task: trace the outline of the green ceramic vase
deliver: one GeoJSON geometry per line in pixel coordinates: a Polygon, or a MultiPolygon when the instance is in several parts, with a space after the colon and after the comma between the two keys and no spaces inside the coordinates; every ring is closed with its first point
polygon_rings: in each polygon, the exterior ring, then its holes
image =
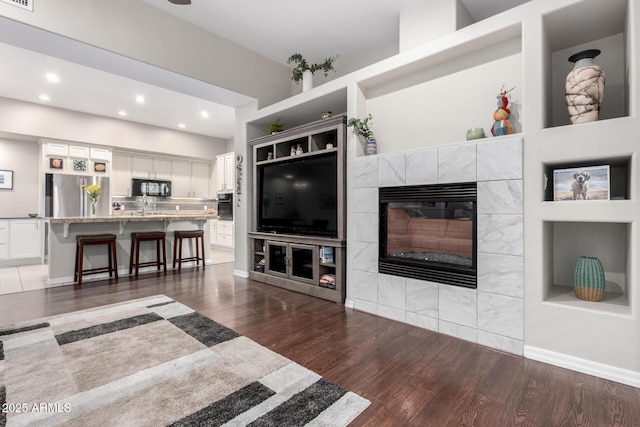
{"type": "Polygon", "coordinates": [[[595,257],[580,256],[577,260],[574,266],[573,274],[574,282],[574,290],[577,297],[583,300],[596,302],[601,300],[604,293],[605,282],[604,271],[601,262],[595,257]]]}

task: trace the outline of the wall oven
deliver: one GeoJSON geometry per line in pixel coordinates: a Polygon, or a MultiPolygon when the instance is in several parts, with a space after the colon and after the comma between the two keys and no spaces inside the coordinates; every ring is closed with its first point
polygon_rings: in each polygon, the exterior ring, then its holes
{"type": "Polygon", "coordinates": [[[219,219],[222,220],[233,221],[233,193],[218,193],[217,197],[218,199],[218,203],[217,201],[219,219]]]}

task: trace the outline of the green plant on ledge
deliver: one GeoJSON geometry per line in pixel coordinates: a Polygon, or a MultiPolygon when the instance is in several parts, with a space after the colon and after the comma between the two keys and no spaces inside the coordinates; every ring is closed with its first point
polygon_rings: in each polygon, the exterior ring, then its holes
{"type": "Polygon", "coordinates": [[[305,71],[309,70],[312,74],[321,69],[326,77],[329,71],[335,71],[333,65],[339,55],[336,55],[325,59],[323,63],[309,64],[300,53],[295,53],[288,58],[287,63],[290,64],[296,64],[292,71],[292,80],[299,82],[302,78],[305,71]]]}
{"type": "Polygon", "coordinates": [[[279,118],[277,120],[265,126],[265,131],[268,135],[280,132],[284,129],[284,125],[279,118]]]}
{"type": "Polygon", "coordinates": [[[365,142],[375,139],[373,131],[369,127],[372,120],[372,116],[370,113],[366,118],[362,119],[354,118],[349,118],[347,125],[349,127],[354,127],[354,134],[361,136],[365,142]]]}

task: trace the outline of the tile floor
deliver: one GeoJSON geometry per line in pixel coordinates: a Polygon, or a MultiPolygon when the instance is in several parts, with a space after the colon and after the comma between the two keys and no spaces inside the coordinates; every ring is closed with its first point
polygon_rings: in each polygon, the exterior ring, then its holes
{"type": "MultiPolygon", "coordinates": [[[[34,265],[19,266],[0,268],[0,295],[27,291],[46,288],[48,273],[48,264],[38,264],[34,265]]],[[[234,253],[230,251],[225,251],[217,250],[212,248],[211,253],[212,263],[217,264],[233,262],[234,258],[234,253]]]]}

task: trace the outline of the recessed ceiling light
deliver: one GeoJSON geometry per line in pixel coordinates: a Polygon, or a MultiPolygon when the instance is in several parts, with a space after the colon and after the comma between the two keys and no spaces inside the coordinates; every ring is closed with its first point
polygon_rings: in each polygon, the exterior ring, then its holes
{"type": "Polygon", "coordinates": [[[178,127],[182,129],[186,128],[186,125],[184,123],[180,123],[179,122],[178,127]]]}
{"type": "Polygon", "coordinates": [[[45,94],[42,94],[38,96],[38,100],[39,99],[43,101],[48,101],[50,100],[49,96],[45,94]]]}
{"type": "Polygon", "coordinates": [[[59,82],[59,78],[56,74],[52,73],[47,73],[46,76],[45,76],[48,82],[55,83],[59,82]]]}
{"type": "Polygon", "coordinates": [[[206,118],[210,117],[209,116],[208,112],[206,111],[201,111],[201,114],[200,112],[201,117],[206,118]]]}
{"type": "Polygon", "coordinates": [[[145,99],[144,96],[140,95],[138,95],[138,97],[137,95],[135,99],[136,101],[136,102],[141,104],[145,103],[145,99]]]}
{"type": "Polygon", "coordinates": [[[118,111],[118,115],[123,116],[127,116],[127,112],[123,110],[119,110],[121,111],[118,111]]]}

